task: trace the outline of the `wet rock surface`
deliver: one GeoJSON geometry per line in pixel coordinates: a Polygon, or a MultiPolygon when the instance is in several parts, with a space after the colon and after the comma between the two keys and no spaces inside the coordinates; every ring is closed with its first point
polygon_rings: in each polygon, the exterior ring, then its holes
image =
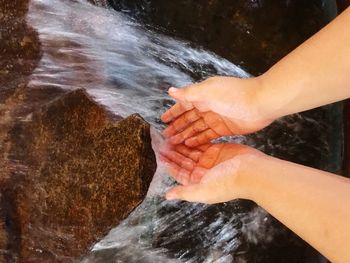
{"type": "Polygon", "coordinates": [[[335,1],[331,0],[324,1],[318,0],[303,1],[299,0],[278,1],[272,0],[256,0],[252,1],[242,0],[233,1],[227,0],[213,0],[204,2],[195,0],[164,1],[160,0],[109,0],[110,4],[116,9],[124,12],[143,21],[147,24],[169,34],[191,41],[196,45],[200,45],[228,59],[234,63],[241,66],[249,72],[255,75],[265,72],[268,68],[326,24],[336,11],[335,1]]]}
{"type": "Polygon", "coordinates": [[[143,200],[156,168],[155,156],[151,147],[149,125],[137,115],[122,119],[107,112],[82,90],[68,92],[52,87],[28,88],[28,78],[38,63],[41,56],[40,45],[37,34],[25,21],[29,1],[0,1],[0,168],[0,262],[70,262],[77,258],[123,219],[143,200]]]}
{"type": "MultiPolygon", "coordinates": [[[[344,174],[348,177],[350,177],[350,102],[348,99],[344,105],[344,155],[343,170],[344,174]]],[[[337,1],[339,9],[338,7],[339,12],[343,11],[350,6],[350,1],[348,0],[339,0],[337,1]]]]}
{"type": "MultiPolygon", "coordinates": [[[[28,8],[28,0],[11,1],[1,0],[0,3],[0,91],[0,176],[0,183],[9,175],[9,169],[6,165],[5,160],[9,146],[5,139],[13,121],[13,115],[18,107],[13,103],[12,96],[16,97],[16,90],[25,87],[27,83],[27,78],[39,61],[40,55],[40,46],[37,35],[33,29],[26,24],[25,18],[28,8]]],[[[6,222],[3,216],[7,209],[0,205],[0,262],[6,262],[7,248],[10,237],[6,231],[6,222]]],[[[0,191],[0,204],[3,203],[3,193],[0,191]]]]}
{"type": "Polygon", "coordinates": [[[37,33],[26,23],[25,18],[28,8],[28,1],[22,0],[17,0],[11,1],[1,0],[0,3],[0,80],[0,103],[1,103],[14,92],[18,86],[24,86],[26,83],[26,77],[30,74],[37,64],[40,57],[40,46],[37,33]]]}
{"type": "Polygon", "coordinates": [[[344,145],[344,159],[343,166],[344,174],[348,177],[350,177],[350,102],[349,100],[345,103],[344,112],[344,140],[345,138],[344,145]]]}
{"type": "Polygon", "coordinates": [[[337,0],[337,4],[339,12],[341,12],[347,8],[348,6],[349,8],[350,2],[349,0],[337,0]]]}
{"type": "Polygon", "coordinates": [[[136,115],[116,122],[82,90],[76,90],[62,95],[17,122],[9,133],[8,167],[10,172],[7,178],[2,178],[1,184],[3,215],[5,219],[5,232],[9,238],[7,242],[7,259],[17,262],[69,262],[78,257],[129,214],[144,198],[156,168],[155,156],[151,147],[149,125],[136,115]]]}

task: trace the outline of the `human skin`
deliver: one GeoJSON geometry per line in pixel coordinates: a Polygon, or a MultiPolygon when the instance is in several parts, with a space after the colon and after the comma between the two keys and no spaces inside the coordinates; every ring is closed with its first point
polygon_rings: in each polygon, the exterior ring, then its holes
{"type": "Polygon", "coordinates": [[[267,126],[274,120],[274,116],[269,116],[260,107],[260,103],[257,103],[257,89],[261,86],[261,82],[259,78],[242,79],[231,77],[214,77],[182,89],[171,88],[168,93],[177,100],[176,104],[161,116],[162,121],[166,123],[171,122],[168,127],[164,130],[164,134],[172,144],[177,144],[184,143],[188,146],[193,147],[210,142],[212,140],[222,136],[244,134],[255,132],[267,126]]]}
{"type": "Polygon", "coordinates": [[[196,148],[190,148],[181,144],[163,152],[163,159],[168,167],[171,174],[181,185],[173,188],[166,194],[167,200],[179,199],[194,202],[198,202],[211,204],[224,202],[238,198],[252,200],[265,209],[316,249],[333,262],[350,262],[350,211],[349,207],[350,197],[350,179],[341,177],[336,175],[271,157],[247,146],[236,144],[216,144],[200,146],[196,148]]]}
{"type": "MultiPolygon", "coordinates": [[[[347,9],[335,20],[280,61],[262,76],[242,80],[230,77],[218,77],[181,89],[170,89],[169,93],[177,103],[162,116],[162,120],[170,124],[164,133],[173,148],[164,151],[163,155],[171,173],[183,185],[174,188],[167,193],[167,199],[181,199],[194,202],[217,203],[239,198],[246,198],[256,202],[333,262],[350,262],[350,211],[348,207],[350,202],[350,179],[344,178],[322,171],[284,161],[258,153],[254,149],[244,153],[237,152],[237,147],[225,148],[226,156],[232,156],[221,163],[220,158],[211,166],[200,158],[194,164],[180,156],[206,156],[211,147],[207,145],[211,140],[226,135],[244,134],[256,131],[268,125],[274,120],[283,116],[324,105],[350,97],[350,9],[347,9]]],[[[213,159],[216,154],[208,154],[213,159]]]]}
{"type": "Polygon", "coordinates": [[[192,147],[207,143],[216,138],[227,135],[244,134],[251,133],[263,128],[276,119],[286,115],[310,109],[345,99],[350,97],[350,7],[327,26],[280,61],[264,74],[258,77],[246,79],[240,79],[232,77],[215,77],[199,83],[180,89],[171,88],[168,93],[176,100],[176,104],[161,116],[162,121],[171,124],[165,129],[164,135],[169,138],[169,142],[176,144],[184,143],[192,147]]]}

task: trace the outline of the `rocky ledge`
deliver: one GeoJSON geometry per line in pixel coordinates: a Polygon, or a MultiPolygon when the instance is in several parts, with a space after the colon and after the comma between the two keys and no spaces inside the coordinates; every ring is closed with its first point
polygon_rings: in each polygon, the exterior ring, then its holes
{"type": "MultiPolygon", "coordinates": [[[[2,153],[0,160],[3,168],[0,174],[1,214],[0,242],[3,260],[7,262],[71,262],[83,253],[100,238],[127,216],[144,198],[156,168],[155,156],[151,146],[150,127],[139,115],[133,115],[125,119],[112,116],[90,98],[84,90],[77,90],[59,95],[55,94],[54,98],[43,106],[24,111],[17,110],[15,121],[10,125],[6,135],[2,134],[2,153]]],[[[31,98],[35,92],[28,89],[21,89],[16,96],[17,102],[8,102],[7,105],[12,105],[26,97],[28,101],[36,102],[31,98]]],[[[46,94],[45,99],[50,97],[46,94]]]]}

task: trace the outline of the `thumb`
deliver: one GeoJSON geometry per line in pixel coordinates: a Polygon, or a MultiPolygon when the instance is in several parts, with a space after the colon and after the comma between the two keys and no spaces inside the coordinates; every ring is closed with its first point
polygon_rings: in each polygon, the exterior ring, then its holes
{"type": "Polygon", "coordinates": [[[240,195],[237,191],[233,178],[237,172],[240,165],[240,159],[234,158],[218,165],[213,168],[206,173],[200,183],[196,184],[175,187],[168,191],[166,195],[166,200],[173,200],[178,199],[187,201],[192,202],[196,202],[210,204],[226,202],[236,198],[240,195]]]}
{"type": "Polygon", "coordinates": [[[201,85],[197,84],[194,84],[187,87],[179,89],[172,87],[169,90],[169,95],[173,98],[178,101],[189,102],[197,102],[203,100],[203,92],[201,88],[200,89],[201,85]]]}
{"type": "Polygon", "coordinates": [[[198,184],[195,185],[179,186],[174,187],[166,193],[166,199],[169,200],[177,200],[175,199],[184,200],[190,202],[207,203],[209,203],[208,202],[207,198],[210,193],[208,193],[206,187],[202,185],[198,184]]]}

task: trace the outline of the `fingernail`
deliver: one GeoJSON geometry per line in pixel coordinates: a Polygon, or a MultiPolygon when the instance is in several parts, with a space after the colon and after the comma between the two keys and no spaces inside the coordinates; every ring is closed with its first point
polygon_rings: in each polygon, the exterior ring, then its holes
{"type": "Polygon", "coordinates": [[[178,89],[173,87],[172,87],[170,88],[169,89],[169,93],[174,93],[178,91],[178,89]]]}
{"type": "Polygon", "coordinates": [[[169,201],[178,199],[177,195],[175,193],[171,192],[166,194],[166,199],[169,200],[169,201]]]}

